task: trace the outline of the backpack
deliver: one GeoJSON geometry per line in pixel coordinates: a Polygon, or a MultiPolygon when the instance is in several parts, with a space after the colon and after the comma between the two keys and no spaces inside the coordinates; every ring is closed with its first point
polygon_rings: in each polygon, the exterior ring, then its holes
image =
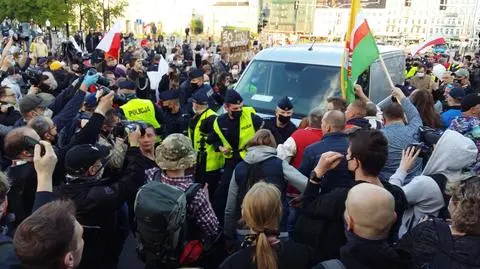
{"type": "Polygon", "coordinates": [[[193,199],[201,188],[201,184],[192,184],[185,192],[173,186],[157,181],[151,181],[140,188],[136,196],[134,207],[135,219],[135,231],[137,242],[137,252],[139,259],[145,262],[145,268],[177,268],[180,264],[180,256],[187,243],[188,227],[187,206],[193,199]]]}
{"type": "Polygon", "coordinates": [[[443,174],[434,174],[430,175],[427,176],[431,177],[434,180],[440,189],[441,190],[444,201],[444,207],[439,211],[438,218],[442,219],[446,219],[450,218],[450,215],[448,211],[448,205],[450,200],[450,196],[446,194],[446,184],[448,180],[443,174]]]}

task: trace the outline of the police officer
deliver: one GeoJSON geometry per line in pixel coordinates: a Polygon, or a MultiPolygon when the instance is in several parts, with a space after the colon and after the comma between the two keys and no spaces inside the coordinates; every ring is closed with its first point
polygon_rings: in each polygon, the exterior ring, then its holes
{"type": "Polygon", "coordinates": [[[208,101],[209,107],[214,110],[218,109],[223,101],[223,98],[215,92],[209,84],[205,82],[204,77],[204,73],[202,69],[194,69],[190,71],[189,76],[190,80],[190,84],[186,86],[184,85],[181,86],[180,99],[182,103],[190,104],[189,100],[193,95],[193,94],[197,92],[201,92],[205,93],[208,97],[208,101]]]}
{"type": "Polygon", "coordinates": [[[256,131],[263,127],[263,119],[257,115],[254,109],[250,107],[243,107],[243,98],[234,90],[228,90],[226,94],[224,107],[227,112],[216,119],[213,124],[212,141],[218,151],[222,152],[225,158],[225,165],[224,170],[220,184],[215,193],[214,208],[222,224],[228,191],[229,183],[236,165],[246,156],[246,143],[254,136],[256,131]]]}
{"type": "Polygon", "coordinates": [[[188,126],[191,116],[186,110],[185,108],[181,106],[179,98],[179,90],[170,90],[161,93],[160,98],[162,101],[163,116],[165,124],[164,128],[165,130],[165,135],[167,136],[174,133],[180,133],[188,136],[188,126]]]}
{"type": "Polygon", "coordinates": [[[119,87],[118,93],[124,95],[127,103],[120,107],[120,112],[125,119],[131,121],[143,121],[151,125],[156,129],[158,133],[161,128],[164,121],[161,109],[154,104],[151,100],[137,98],[136,91],[136,83],[127,79],[119,79],[117,83],[119,87]]]}
{"type": "Polygon", "coordinates": [[[270,119],[265,120],[265,124],[264,128],[270,130],[274,136],[277,144],[283,144],[293,133],[296,129],[296,126],[291,122],[291,118],[294,112],[293,105],[290,100],[286,95],[285,97],[281,99],[277,105],[276,112],[276,117],[268,118],[270,119]]]}
{"type": "Polygon", "coordinates": [[[189,125],[188,134],[193,143],[194,149],[199,152],[199,156],[203,156],[203,163],[197,162],[197,167],[202,164],[202,172],[199,176],[203,177],[200,182],[207,182],[211,201],[212,201],[213,195],[220,181],[225,160],[223,154],[215,149],[213,145],[207,143],[207,135],[213,131],[213,124],[218,115],[208,107],[208,96],[202,92],[196,92],[192,98],[192,108],[195,114],[191,120],[189,125]]]}

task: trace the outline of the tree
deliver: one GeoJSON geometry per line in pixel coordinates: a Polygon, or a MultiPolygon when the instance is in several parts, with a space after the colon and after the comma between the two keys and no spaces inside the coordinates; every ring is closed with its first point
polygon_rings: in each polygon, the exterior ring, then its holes
{"type": "Polygon", "coordinates": [[[72,10],[71,5],[68,1],[62,0],[0,0],[0,18],[8,17],[17,19],[20,21],[28,21],[32,19],[42,26],[48,18],[53,26],[62,26],[67,22],[72,10]]]}
{"type": "Polygon", "coordinates": [[[112,25],[112,21],[122,16],[128,4],[127,0],[104,0],[100,1],[96,0],[71,0],[73,6],[78,12],[79,28],[92,28],[96,29],[103,26],[103,29],[106,30],[112,25]]]}
{"type": "Polygon", "coordinates": [[[191,23],[191,27],[194,33],[195,34],[197,35],[203,33],[203,21],[199,19],[192,19],[191,23]]]}

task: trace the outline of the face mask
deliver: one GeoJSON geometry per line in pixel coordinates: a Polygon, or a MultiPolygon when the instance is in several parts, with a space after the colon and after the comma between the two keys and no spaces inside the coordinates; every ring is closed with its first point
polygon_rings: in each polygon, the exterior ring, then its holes
{"type": "Polygon", "coordinates": [[[433,72],[431,70],[427,70],[426,73],[427,74],[431,74],[433,72]]]}
{"type": "Polygon", "coordinates": [[[422,77],[426,76],[425,75],[425,73],[417,73],[416,76],[421,78],[422,77]]]}
{"type": "Polygon", "coordinates": [[[47,108],[47,109],[44,110],[43,115],[45,117],[52,118],[53,114],[53,111],[47,108]]]}
{"type": "Polygon", "coordinates": [[[172,114],[172,108],[167,106],[164,106],[163,109],[165,112],[170,114],[171,112],[172,114]]]}
{"type": "Polygon", "coordinates": [[[199,84],[193,83],[190,84],[192,90],[194,90],[194,91],[199,89],[200,87],[197,85],[199,84]]]}
{"type": "Polygon", "coordinates": [[[240,118],[242,114],[242,110],[238,111],[232,111],[231,114],[234,119],[238,119],[240,118]]]}
{"type": "Polygon", "coordinates": [[[231,74],[234,75],[234,76],[239,74],[239,70],[237,69],[232,69],[231,74]]]}
{"type": "Polygon", "coordinates": [[[280,115],[279,114],[278,119],[282,124],[285,124],[289,122],[291,118],[291,116],[286,116],[280,115]]]}

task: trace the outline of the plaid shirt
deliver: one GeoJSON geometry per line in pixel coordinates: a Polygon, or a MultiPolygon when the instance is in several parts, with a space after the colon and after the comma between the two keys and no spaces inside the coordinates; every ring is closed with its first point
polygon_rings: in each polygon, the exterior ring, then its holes
{"type": "MultiPolygon", "coordinates": [[[[218,235],[219,231],[219,223],[215,214],[212,208],[205,192],[203,189],[200,189],[195,196],[190,204],[187,205],[187,214],[190,216],[195,218],[197,226],[199,227],[202,233],[202,239],[206,239],[211,238],[218,235]]],[[[186,191],[191,184],[193,184],[192,176],[179,177],[171,178],[162,173],[160,178],[160,182],[174,186],[182,190],[182,191],[186,191]]]]}

